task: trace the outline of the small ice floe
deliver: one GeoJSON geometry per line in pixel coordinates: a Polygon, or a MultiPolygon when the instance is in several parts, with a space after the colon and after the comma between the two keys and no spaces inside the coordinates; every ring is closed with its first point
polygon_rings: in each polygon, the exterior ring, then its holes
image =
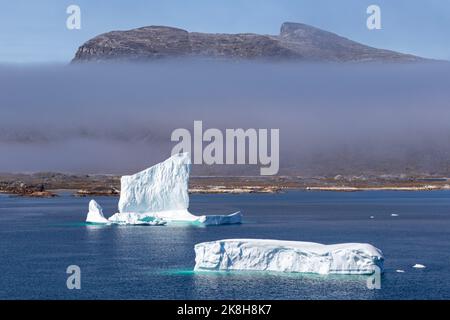
{"type": "Polygon", "coordinates": [[[398,217],[400,215],[396,214],[392,213],[394,214],[391,214],[391,217],[398,217]]]}
{"type": "Polygon", "coordinates": [[[405,273],[405,271],[400,269],[397,269],[396,272],[399,273],[405,273]]]}
{"type": "Polygon", "coordinates": [[[370,216],[370,219],[374,219],[375,217],[374,216],[370,216]]]}
{"type": "Polygon", "coordinates": [[[422,269],[426,268],[426,266],[421,264],[416,264],[412,267],[418,269],[422,269]]]}

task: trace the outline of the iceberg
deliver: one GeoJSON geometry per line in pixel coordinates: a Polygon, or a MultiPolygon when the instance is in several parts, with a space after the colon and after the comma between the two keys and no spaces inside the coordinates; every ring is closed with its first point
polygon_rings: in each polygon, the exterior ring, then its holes
{"type": "Polygon", "coordinates": [[[104,217],[102,208],[95,200],[91,200],[89,203],[89,211],[87,215],[86,222],[96,224],[110,224],[110,221],[104,217]]]}
{"type": "Polygon", "coordinates": [[[189,203],[188,185],[191,162],[188,153],[174,155],[165,161],[133,175],[125,176],[121,176],[121,190],[118,208],[120,213],[125,212],[131,212],[140,214],[170,211],[176,211],[187,210],[189,203]]]}
{"type": "Polygon", "coordinates": [[[165,221],[151,216],[132,213],[117,213],[111,217],[107,220],[111,223],[121,225],[141,225],[158,226],[165,225],[168,223],[165,221]]]}
{"type": "Polygon", "coordinates": [[[227,215],[194,215],[188,211],[189,205],[189,200],[188,185],[191,166],[190,158],[188,153],[180,153],[174,155],[162,162],[133,175],[121,176],[121,190],[118,208],[119,212],[110,217],[108,221],[115,224],[146,224],[157,225],[167,221],[174,222],[183,222],[196,223],[204,225],[210,225],[233,224],[241,223],[241,213],[237,212],[227,215]]]}
{"type": "Polygon", "coordinates": [[[154,213],[128,213],[130,212],[117,213],[110,217],[108,220],[113,223],[122,224],[143,224],[148,221],[159,221],[164,223],[171,222],[182,222],[206,225],[212,225],[235,224],[241,223],[241,216],[240,212],[227,215],[207,215],[197,216],[190,213],[186,210],[168,211],[154,213]]]}
{"type": "Polygon", "coordinates": [[[212,225],[233,224],[237,224],[241,223],[241,214],[239,211],[228,215],[208,215],[198,216],[197,221],[205,225],[212,225]]]}
{"type": "Polygon", "coordinates": [[[329,274],[373,274],[377,268],[382,271],[384,258],[382,252],[370,244],[360,243],[347,243],[328,245],[310,242],[251,239],[229,239],[195,244],[195,265],[194,270],[210,271],[225,270],[248,270],[329,274]]]}
{"type": "Polygon", "coordinates": [[[103,209],[95,200],[91,200],[89,204],[89,211],[86,220],[86,222],[93,224],[122,224],[145,225],[165,225],[166,222],[156,218],[152,218],[140,217],[135,215],[131,215],[128,217],[124,216],[123,220],[117,219],[106,219],[103,214],[103,209]]]}

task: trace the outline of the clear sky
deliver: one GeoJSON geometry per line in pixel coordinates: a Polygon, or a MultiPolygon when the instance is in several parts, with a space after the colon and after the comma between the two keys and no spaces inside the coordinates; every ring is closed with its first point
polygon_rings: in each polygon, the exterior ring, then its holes
{"type": "Polygon", "coordinates": [[[313,25],[339,34],[360,42],[377,47],[385,48],[432,58],[450,59],[450,1],[446,0],[146,0],[38,0],[0,0],[0,63],[69,62],[73,56],[78,46],[90,38],[101,33],[113,30],[121,30],[150,25],[164,25],[180,27],[190,31],[235,33],[240,32],[249,32],[269,34],[277,34],[283,21],[300,22],[313,25]],[[366,9],[371,3],[381,6],[382,22],[382,30],[368,30],[366,26],[366,9]],[[66,7],[72,4],[80,5],[81,11],[82,30],[67,30],[66,25],[66,7]]]}

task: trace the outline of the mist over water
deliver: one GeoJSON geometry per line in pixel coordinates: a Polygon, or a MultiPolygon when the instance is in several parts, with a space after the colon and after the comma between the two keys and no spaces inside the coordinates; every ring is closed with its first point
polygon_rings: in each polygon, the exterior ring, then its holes
{"type": "MultiPolygon", "coordinates": [[[[450,65],[442,63],[430,64],[377,65],[347,64],[315,64],[208,62],[183,60],[131,65],[89,64],[62,66],[0,66],[0,172],[57,171],[79,173],[130,173],[144,168],[168,157],[175,142],[170,141],[171,132],[178,127],[193,130],[193,120],[202,120],[204,129],[213,128],[280,128],[280,174],[313,175],[354,174],[450,174],[450,65]]],[[[229,174],[252,175],[259,174],[259,166],[194,166],[193,174],[229,174]]]]}

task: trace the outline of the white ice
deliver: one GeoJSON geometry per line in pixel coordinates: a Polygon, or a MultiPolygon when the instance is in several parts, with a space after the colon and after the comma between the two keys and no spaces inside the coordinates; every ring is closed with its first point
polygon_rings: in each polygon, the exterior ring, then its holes
{"type": "Polygon", "coordinates": [[[119,204],[119,212],[146,213],[152,213],[176,210],[187,210],[189,203],[188,185],[191,162],[188,153],[177,154],[164,161],[149,168],[133,175],[122,176],[121,181],[121,190],[119,204]]]}
{"type": "Polygon", "coordinates": [[[114,214],[109,220],[110,222],[120,224],[142,224],[142,221],[153,218],[160,221],[181,222],[208,225],[235,224],[241,222],[241,216],[240,212],[227,215],[207,215],[197,216],[192,214],[186,210],[175,210],[171,211],[165,211],[154,213],[131,213],[127,212],[114,214]]]}
{"type": "Polygon", "coordinates": [[[108,219],[110,223],[112,223],[122,225],[151,225],[149,226],[158,225],[165,225],[167,222],[158,218],[150,216],[144,214],[130,213],[116,213],[108,219]]]}
{"type": "Polygon", "coordinates": [[[421,269],[426,268],[426,266],[422,264],[416,264],[412,267],[414,268],[421,269]]]}
{"type": "Polygon", "coordinates": [[[109,224],[110,222],[104,217],[102,208],[95,200],[91,200],[89,203],[89,211],[87,215],[86,222],[90,223],[103,224],[109,224]]]}
{"type": "Polygon", "coordinates": [[[197,223],[205,225],[232,224],[241,223],[241,215],[239,211],[229,215],[193,215],[188,211],[189,203],[189,198],[188,187],[191,164],[190,158],[188,153],[181,153],[172,156],[168,159],[149,168],[133,175],[122,176],[121,181],[121,190],[118,208],[120,211],[109,218],[110,223],[125,224],[140,224],[158,221],[185,222],[197,223]]]}
{"type": "Polygon", "coordinates": [[[229,239],[216,241],[200,243],[195,246],[196,259],[195,270],[247,270],[293,272],[324,274],[371,274],[375,271],[375,267],[379,267],[382,272],[384,258],[382,252],[370,244],[358,243],[348,243],[329,245],[307,242],[253,239],[229,239]]]}

